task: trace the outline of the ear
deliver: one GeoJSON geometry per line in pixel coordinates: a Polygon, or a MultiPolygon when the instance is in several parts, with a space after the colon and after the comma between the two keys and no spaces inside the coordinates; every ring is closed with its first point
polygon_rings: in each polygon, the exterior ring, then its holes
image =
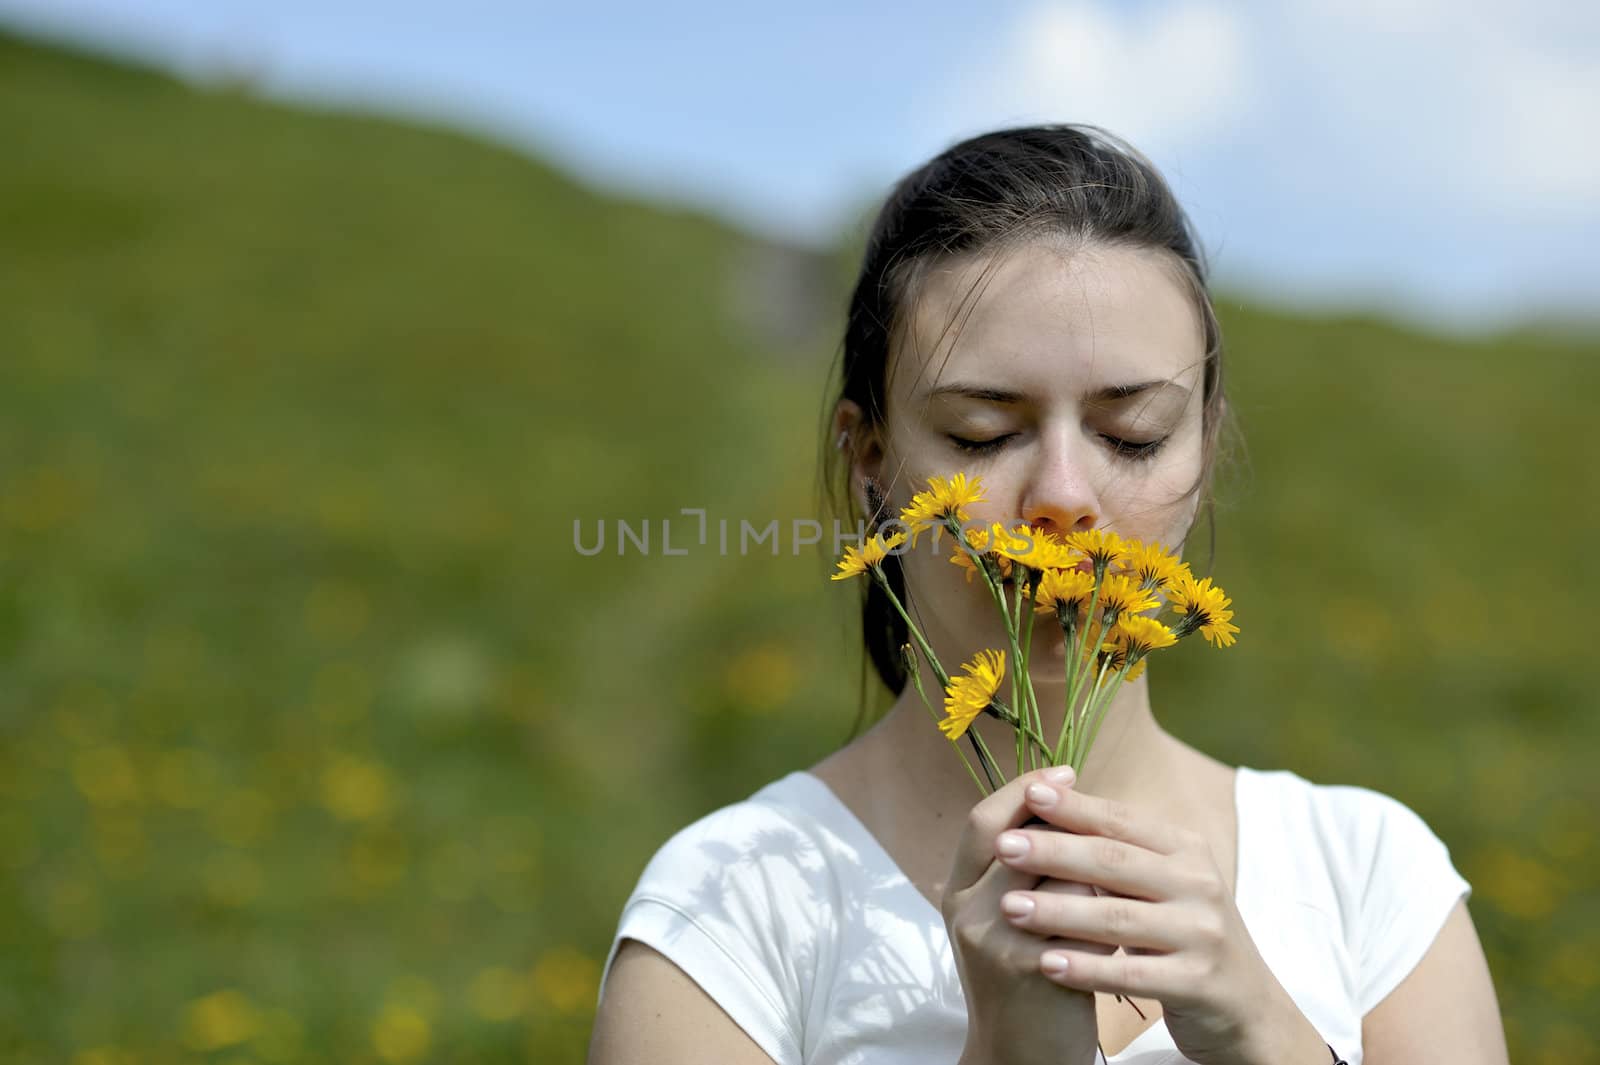
{"type": "Polygon", "coordinates": [[[882,472],[884,450],[880,432],[866,420],[865,413],[857,403],[848,399],[841,399],[835,409],[832,426],[833,443],[845,453],[849,471],[848,485],[852,500],[862,514],[871,513],[865,483],[869,477],[878,482],[879,488],[883,489],[882,472]]]}

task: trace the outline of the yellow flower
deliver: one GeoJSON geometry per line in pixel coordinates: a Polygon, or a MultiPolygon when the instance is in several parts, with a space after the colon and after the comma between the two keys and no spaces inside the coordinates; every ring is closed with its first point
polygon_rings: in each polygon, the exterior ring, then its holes
{"type": "Polygon", "coordinates": [[[1043,571],[1052,568],[1072,568],[1080,560],[1060,537],[1046,530],[1020,524],[1008,531],[997,524],[993,527],[997,534],[994,550],[999,554],[1034,570],[1043,571]]]}
{"type": "Polygon", "coordinates": [[[875,534],[859,549],[853,545],[846,545],[844,558],[838,562],[838,572],[831,576],[831,580],[844,580],[863,574],[870,568],[878,567],[890,551],[905,541],[905,533],[895,533],[886,539],[880,534],[875,534]]]}
{"type": "Polygon", "coordinates": [[[1123,572],[1144,587],[1164,589],[1170,586],[1188,566],[1167,552],[1159,542],[1148,544],[1133,540],[1122,562],[1123,572]]]}
{"type": "MultiPolygon", "coordinates": [[[[1113,675],[1119,672],[1126,663],[1128,656],[1127,646],[1113,642],[1106,642],[1099,645],[1099,654],[1109,661],[1108,674],[1113,675]]],[[[1095,669],[1096,674],[1099,670],[1097,665],[1095,669]]]]}
{"type": "Polygon", "coordinates": [[[1108,674],[1115,674],[1128,667],[1124,681],[1136,680],[1144,671],[1150,650],[1156,647],[1171,646],[1178,639],[1169,629],[1152,619],[1140,616],[1129,616],[1128,620],[1134,622],[1132,629],[1125,629],[1120,618],[1110,632],[1110,641],[1099,644],[1099,652],[1109,660],[1108,674]],[[1145,623],[1156,626],[1160,631],[1146,629],[1145,623]],[[1144,646],[1146,640],[1152,646],[1144,646]]]}
{"type": "Polygon", "coordinates": [[[1102,572],[1108,567],[1122,560],[1128,554],[1131,544],[1122,539],[1119,534],[1098,529],[1092,529],[1069,534],[1066,538],[1067,546],[1085,556],[1094,566],[1097,572],[1102,572]]]}
{"type": "MultiPolygon", "coordinates": [[[[1002,579],[1011,576],[1011,563],[1009,559],[990,548],[991,543],[998,544],[1008,536],[1002,526],[997,524],[988,529],[965,529],[966,540],[973,550],[988,557],[998,563],[1002,579]]],[[[979,573],[978,567],[967,550],[957,545],[950,560],[954,564],[964,568],[969,583],[974,575],[979,573]]]]}
{"type": "Polygon", "coordinates": [[[1176,584],[1168,593],[1169,601],[1176,613],[1182,617],[1175,633],[1181,638],[1199,629],[1207,641],[1218,647],[1229,647],[1235,642],[1234,635],[1240,631],[1237,626],[1232,625],[1231,599],[1227,598],[1219,587],[1214,587],[1210,577],[1196,581],[1191,575],[1180,575],[1176,584]]]}
{"type": "Polygon", "coordinates": [[[1177,643],[1177,636],[1168,626],[1153,618],[1137,614],[1126,614],[1118,618],[1111,634],[1111,639],[1118,646],[1126,649],[1137,658],[1141,658],[1153,650],[1172,646],[1177,643]]]}
{"type": "Polygon", "coordinates": [[[1080,612],[1087,604],[1095,584],[1093,576],[1075,569],[1050,569],[1045,572],[1036,594],[1037,610],[1052,611],[1060,604],[1080,612]]]}
{"type": "Polygon", "coordinates": [[[974,477],[969,481],[965,473],[957,472],[947,480],[935,477],[929,480],[930,489],[943,508],[945,514],[956,514],[971,504],[985,501],[980,479],[974,477]]]}
{"type": "Polygon", "coordinates": [[[957,472],[948,479],[933,477],[929,479],[929,490],[916,494],[909,505],[902,509],[899,519],[907,526],[914,546],[922,530],[940,525],[945,517],[954,517],[957,522],[966,522],[970,518],[965,507],[984,500],[981,483],[976,477],[969,481],[964,473],[957,472]]]}
{"type": "Polygon", "coordinates": [[[952,742],[959,740],[975,718],[985,711],[993,700],[1003,679],[1005,668],[1005,653],[997,650],[983,650],[963,666],[966,675],[951,678],[945,701],[946,718],[938,723],[940,728],[952,742]]]}
{"type": "MultiPolygon", "coordinates": [[[[959,549],[950,557],[950,562],[964,569],[967,581],[970,583],[974,575],[978,574],[978,568],[968,553],[959,549]]],[[[1002,579],[1010,576],[1010,561],[1000,557],[999,562],[1002,579]]]]}
{"type": "MultiPolygon", "coordinates": [[[[969,527],[964,529],[967,544],[980,554],[993,554],[1012,542],[1012,534],[1001,523],[994,523],[985,527],[969,527]]],[[[1020,549],[1022,545],[1020,542],[1015,545],[1020,549]]]]}
{"type": "Polygon", "coordinates": [[[1114,610],[1119,617],[1124,614],[1140,614],[1145,611],[1159,606],[1159,602],[1151,592],[1141,587],[1133,575],[1108,575],[1103,581],[1097,606],[1110,610],[1114,610]]]}

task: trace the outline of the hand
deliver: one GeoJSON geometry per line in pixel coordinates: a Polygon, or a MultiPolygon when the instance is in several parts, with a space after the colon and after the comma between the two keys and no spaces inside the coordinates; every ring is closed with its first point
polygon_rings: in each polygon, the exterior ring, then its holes
{"type": "MultiPolygon", "coordinates": [[[[1094,993],[1050,981],[1040,969],[1040,957],[1052,947],[1067,947],[1083,957],[1110,953],[1114,948],[1078,938],[1039,939],[1036,932],[1015,927],[1001,915],[1000,900],[1010,891],[1023,890],[1040,899],[1063,900],[1091,894],[1088,884],[1047,880],[996,861],[996,837],[1025,823],[1032,814],[1023,796],[1029,783],[1044,783],[1049,769],[1028,773],[1008,783],[974,805],[964,827],[941,906],[968,1008],[967,1039],[961,1061],[966,1065],[1093,1065],[1098,1040],[1094,993]]],[[[1065,778],[1050,788],[1070,789],[1071,769],[1053,770],[1065,778]]],[[[1035,836],[1060,834],[1049,828],[1033,830],[1035,836]]]]}
{"type": "Polygon", "coordinates": [[[1024,794],[1027,808],[1062,831],[1023,829],[1007,832],[1000,844],[1018,836],[1028,844],[1025,853],[1001,858],[1014,873],[1098,885],[1108,893],[1100,896],[1011,888],[1011,898],[1032,900],[1032,912],[1008,919],[1015,927],[1045,938],[1049,955],[1065,955],[1067,968],[1048,977],[1062,987],[1158,999],[1168,1028],[1183,1056],[1203,1065],[1220,1065],[1252,1060],[1248,1049],[1272,1044],[1298,1011],[1258,953],[1207,843],[1198,833],[1168,824],[1125,805],[1043,781],[1031,781],[1024,794]],[[1059,944],[1063,938],[1125,948],[1123,955],[1059,944]]]}

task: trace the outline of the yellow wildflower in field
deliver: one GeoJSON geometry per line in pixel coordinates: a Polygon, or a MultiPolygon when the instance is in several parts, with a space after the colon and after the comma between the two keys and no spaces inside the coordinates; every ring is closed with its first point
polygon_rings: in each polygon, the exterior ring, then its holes
{"type": "Polygon", "coordinates": [[[260,1014],[254,1003],[239,991],[228,987],[191,1001],[185,1009],[183,1041],[189,1049],[202,1053],[207,1053],[241,1043],[253,1037],[260,1027],[260,1014]]]}
{"type": "Polygon", "coordinates": [[[946,718],[939,723],[940,729],[953,741],[960,739],[975,718],[985,711],[993,700],[1003,679],[1005,670],[1005,655],[1003,651],[983,650],[963,666],[965,675],[951,678],[945,701],[946,718]]]}

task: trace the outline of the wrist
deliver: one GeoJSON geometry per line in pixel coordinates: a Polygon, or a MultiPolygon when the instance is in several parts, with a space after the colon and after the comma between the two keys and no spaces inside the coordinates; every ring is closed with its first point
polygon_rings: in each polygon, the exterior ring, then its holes
{"type": "Polygon", "coordinates": [[[1290,1004],[1287,1009],[1277,1014],[1273,1020],[1254,1029],[1247,1038],[1238,1062],[1243,1065],[1330,1065],[1335,1059],[1326,1040],[1298,1009],[1290,1004]]]}

